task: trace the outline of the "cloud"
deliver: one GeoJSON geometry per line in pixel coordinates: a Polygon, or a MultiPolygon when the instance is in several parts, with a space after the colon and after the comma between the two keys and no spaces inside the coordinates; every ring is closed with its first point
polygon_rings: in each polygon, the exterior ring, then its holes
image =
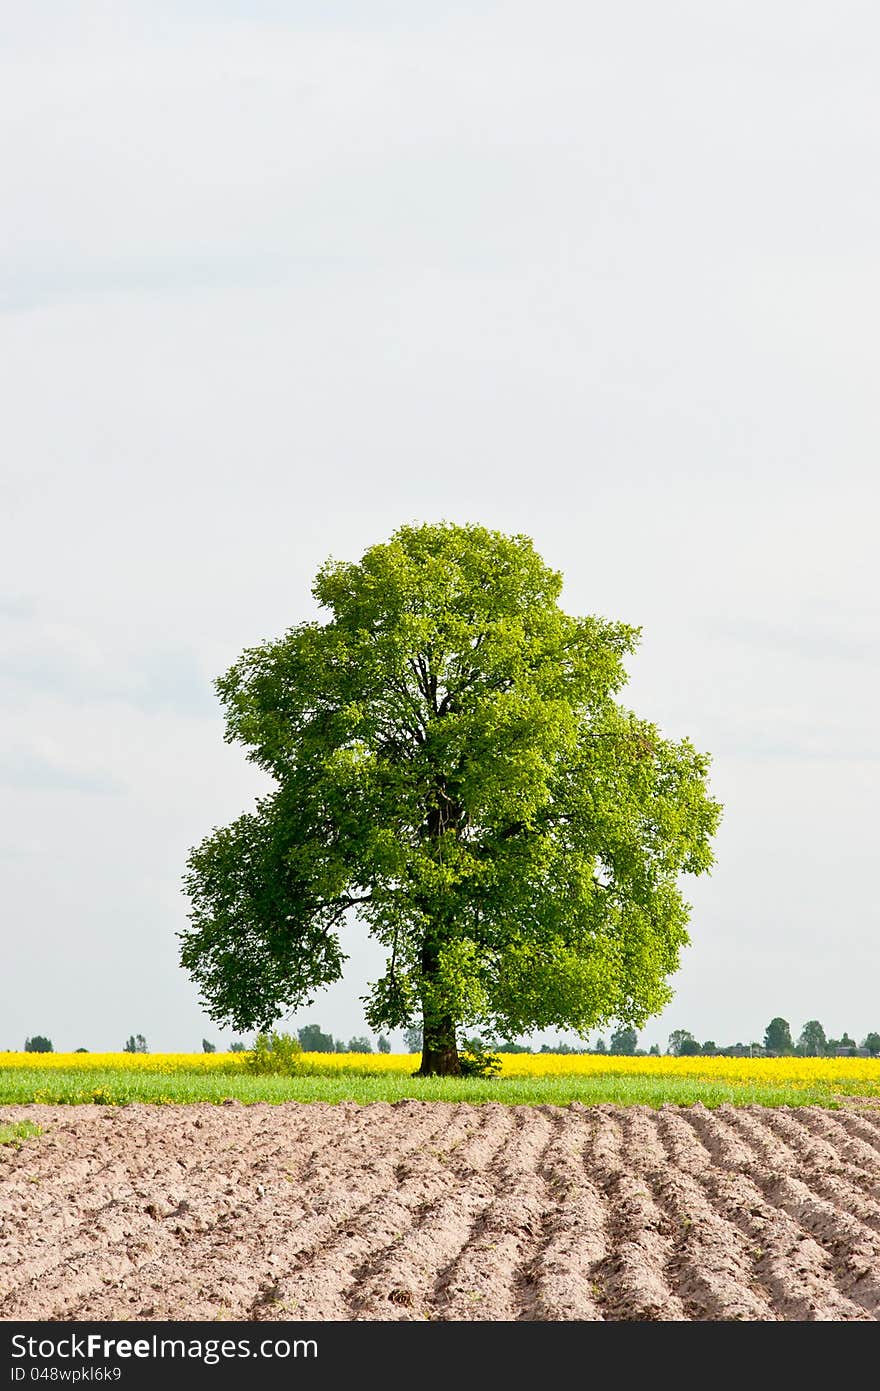
{"type": "Polygon", "coordinates": [[[0,752],[0,787],[35,790],[58,790],[103,795],[115,795],[124,791],[124,787],[118,780],[103,773],[74,768],[57,762],[32,750],[18,750],[4,753],[0,752]]]}
{"type": "Polygon", "coordinates": [[[760,619],[705,618],[699,627],[705,636],[755,648],[790,654],[812,662],[847,661],[866,662],[876,666],[880,626],[877,615],[864,616],[844,611],[833,624],[825,615],[815,613],[793,614],[788,622],[770,622],[760,619]]]}
{"type": "Polygon", "coordinates": [[[34,617],[37,612],[36,602],[32,597],[24,595],[0,595],[0,619],[22,620],[34,617]]]}
{"type": "Polygon", "coordinates": [[[20,707],[38,697],[71,705],[115,703],[125,705],[144,713],[166,713],[204,719],[218,713],[211,681],[204,674],[194,652],[184,647],[160,648],[132,654],[128,644],[94,638],[88,631],[61,626],[44,625],[34,627],[27,636],[8,648],[0,675],[0,705],[20,707]]]}

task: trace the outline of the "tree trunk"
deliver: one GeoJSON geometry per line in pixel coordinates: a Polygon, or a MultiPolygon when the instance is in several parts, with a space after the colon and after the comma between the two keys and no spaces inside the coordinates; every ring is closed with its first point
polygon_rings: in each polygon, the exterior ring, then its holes
{"type": "Polygon", "coordinates": [[[457,1049],[455,1020],[448,1014],[431,1017],[426,1009],[423,1027],[423,1046],[421,1064],[416,1076],[461,1076],[461,1067],[457,1049]]]}
{"type": "Polygon", "coordinates": [[[461,1076],[461,1066],[457,1050],[456,1033],[456,1021],[448,1009],[444,1009],[442,1001],[437,1000],[435,990],[431,989],[432,977],[436,977],[439,956],[438,943],[439,933],[433,933],[423,941],[421,953],[422,972],[427,987],[422,999],[423,1011],[423,1046],[421,1064],[416,1076],[461,1076]]]}
{"type": "MultiPolygon", "coordinates": [[[[414,1076],[460,1076],[462,1071],[456,1044],[456,1020],[437,998],[436,991],[431,988],[437,974],[441,947],[444,937],[443,914],[437,914],[428,928],[421,946],[421,963],[423,979],[426,989],[422,997],[423,1015],[423,1046],[421,1064],[414,1076]]],[[[443,814],[437,805],[428,810],[427,825],[431,837],[436,840],[441,836],[444,824],[443,814]]],[[[441,784],[440,791],[446,796],[441,784]]]]}

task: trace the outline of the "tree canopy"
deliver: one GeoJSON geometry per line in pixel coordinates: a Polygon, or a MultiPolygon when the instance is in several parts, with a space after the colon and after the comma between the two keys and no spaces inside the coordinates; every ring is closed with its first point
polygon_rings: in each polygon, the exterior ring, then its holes
{"type": "Polygon", "coordinates": [[[799,1039],[799,1047],[806,1056],[822,1056],[825,1052],[827,1044],[826,1034],[820,1021],[814,1019],[806,1022],[803,1027],[799,1039]]]}
{"type": "Polygon", "coordinates": [[[226,741],[239,741],[276,785],[249,813],[207,837],[188,857],[189,928],[182,933],[181,963],[194,976],[210,1017],[239,1029],[265,1028],[340,977],[345,959],[339,933],[355,910],[387,951],[387,967],[365,1002],[370,1028],[423,1026],[423,1072],[458,1072],[457,1039],[466,1028],[506,1038],[554,1024],[584,1032],[608,1022],[637,1027],[669,1001],[690,914],[677,878],[707,871],[721,808],[706,789],[709,759],[686,739],[674,741],[615,701],[640,630],[597,617],[571,617],[559,605],[563,577],[543,563],[528,537],[445,523],[403,527],[356,563],[330,561],[319,571],[312,593],[328,618],[298,624],[279,639],[248,649],[216,684],[226,714],[226,741]]]}
{"type": "Polygon", "coordinates": [[[621,1055],[634,1055],[638,1045],[638,1036],[636,1030],[631,1028],[618,1028],[612,1033],[609,1050],[610,1054],[621,1055]]]}
{"type": "Polygon", "coordinates": [[[778,1016],[770,1021],[765,1030],[763,1046],[766,1050],[783,1054],[790,1054],[795,1050],[788,1021],[778,1016]]]}
{"type": "Polygon", "coordinates": [[[699,1043],[690,1031],[682,1028],[671,1031],[668,1040],[668,1048],[671,1055],[682,1056],[694,1055],[699,1052],[699,1043]]]}
{"type": "Polygon", "coordinates": [[[333,1052],[335,1048],[334,1036],[324,1033],[317,1024],[310,1024],[302,1027],[297,1031],[297,1038],[302,1049],[307,1052],[333,1052]]]}

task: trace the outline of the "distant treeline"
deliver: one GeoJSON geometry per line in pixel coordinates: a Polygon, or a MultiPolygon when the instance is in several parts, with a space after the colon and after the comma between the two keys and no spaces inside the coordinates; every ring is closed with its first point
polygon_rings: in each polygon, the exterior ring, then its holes
{"type": "MultiPolygon", "coordinates": [[[[766,1027],[762,1041],[718,1045],[712,1039],[701,1043],[689,1030],[677,1029],[669,1035],[667,1054],[678,1056],[801,1056],[805,1057],[880,1056],[880,1032],[870,1031],[859,1043],[845,1031],[839,1038],[827,1036],[819,1020],[807,1020],[795,1041],[788,1021],[776,1016],[766,1027]]],[[[576,1046],[560,1041],[540,1045],[539,1053],[566,1054],[603,1054],[623,1056],[660,1056],[661,1050],[657,1044],[646,1050],[638,1047],[638,1033],[633,1028],[620,1028],[612,1032],[608,1043],[600,1036],[593,1045],[576,1046]]],[[[367,1036],[355,1036],[346,1042],[322,1031],[318,1024],[308,1024],[297,1030],[297,1038],[304,1051],[324,1053],[368,1053],[374,1051],[372,1042],[367,1036]]],[[[485,1040],[465,1040],[465,1046],[480,1050],[489,1046],[499,1053],[525,1053],[535,1051],[529,1044],[511,1040],[488,1045],[485,1040]]],[[[24,1052],[53,1052],[53,1044],[47,1036],[35,1035],[25,1041],[24,1052]]],[[[422,1030],[416,1027],[404,1030],[405,1046],[410,1053],[420,1052],[422,1045],[422,1030]]],[[[144,1035],[130,1035],[122,1050],[133,1053],[149,1052],[144,1035]]],[[[375,1041],[379,1053],[391,1053],[391,1043],[383,1033],[375,1041]]],[[[229,1052],[245,1052],[248,1046],[239,1040],[229,1044],[229,1052]]],[[[217,1051],[213,1043],[203,1038],[202,1048],[207,1054],[217,1051]]],[[[80,1047],[77,1052],[89,1051],[80,1047]]]]}
{"type": "MultiPolygon", "coordinates": [[[[372,1042],[367,1036],[355,1036],[346,1043],[341,1039],[334,1039],[332,1035],[323,1033],[319,1026],[312,1024],[298,1030],[297,1037],[304,1052],[357,1053],[368,1053],[374,1051],[372,1042]]],[[[54,1052],[52,1040],[41,1034],[25,1039],[24,1052],[54,1052]]],[[[150,1051],[144,1034],[130,1035],[121,1051],[129,1053],[146,1054],[150,1051]]],[[[376,1050],[381,1053],[389,1053],[392,1047],[385,1034],[380,1034],[376,1041],[376,1050]]],[[[227,1051],[240,1053],[248,1051],[248,1045],[241,1041],[232,1041],[227,1051]]],[[[216,1045],[207,1039],[202,1039],[202,1051],[206,1053],[216,1053],[216,1045]]],[[[77,1047],[76,1052],[86,1054],[89,1050],[77,1047]]]]}
{"type": "MultiPolygon", "coordinates": [[[[667,1053],[674,1056],[800,1056],[804,1057],[880,1056],[880,1033],[872,1031],[859,1043],[845,1031],[839,1038],[827,1036],[819,1020],[808,1020],[795,1041],[789,1023],[783,1017],[775,1017],[766,1027],[762,1040],[719,1045],[713,1039],[701,1042],[687,1029],[677,1029],[669,1035],[667,1053]]],[[[608,1044],[600,1037],[593,1046],[576,1047],[560,1042],[542,1045],[540,1051],[547,1053],[581,1053],[643,1056],[661,1054],[657,1044],[646,1050],[638,1048],[638,1037],[635,1029],[621,1029],[613,1032],[608,1044]]],[[[501,1044],[497,1052],[521,1052],[530,1050],[518,1044],[501,1044]]]]}
{"type": "Polygon", "coordinates": [[[741,1043],[719,1047],[711,1040],[700,1044],[687,1029],[674,1031],[669,1037],[669,1051],[679,1056],[698,1055],[834,1057],[847,1056],[864,1056],[875,1057],[880,1055],[880,1033],[871,1030],[859,1043],[845,1031],[839,1038],[827,1035],[819,1020],[810,1020],[804,1024],[796,1040],[793,1036],[789,1022],[778,1015],[767,1025],[761,1042],[741,1043]]]}
{"type": "MultiPolygon", "coordinates": [[[[312,1024],[300,1028],[297,1032],[298,1041],[305,1052],[338,1053],[369,1053],[373,1051],[372,1041],[366,1036],[354,1036],[346,1043],[341,1039],[334,1039],[331,1034],[322,1032],[318,1025],[312,1024]]],[[[390,1053],[391,1049],[390,1040],[383,1034],[379,1034],[376,1043],[376,1050],[381,1053],[390,1053]]]]}

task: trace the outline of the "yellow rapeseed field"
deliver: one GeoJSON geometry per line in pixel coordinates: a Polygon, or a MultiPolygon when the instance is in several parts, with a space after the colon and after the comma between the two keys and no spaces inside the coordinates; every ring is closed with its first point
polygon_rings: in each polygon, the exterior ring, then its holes
{"type": "Polygon", "coordinates": [[[92,1052],[78,1053],[0,1052],[0,1069],[62,1071],[89,1073],[98,1071],[115,1070],[157,1074],[194,1073],[208,1074],[217,1072],[244,1071],[245,1055],[240,1053],[146,1054],[135,1054],[124,1052],[102,1053],[92,1052]]]}
{"type": "MultiPolygon", "coordinates": [[[[641,1056],[526,1053],[501,1055],[501,1077],[634,1077],[696,1079],[746,1086],[765,1083],[807,1087],[838,1082],[851,1085],[863,1082],[873,1088],[880,1088],[880,1058],[758,1058],[641,1056]]],[[[239,1053],[142,1054],[120,1053],[44,1053],[0,1052],[0,1070],[57,1071],[88,1073],[112,1069],[139,1073],[204,1075],[246,1071],[247,1055],[239,1053]]],[[[300,1056],[306,1072],[330,1074],[353,1069],[374,1074],[410,1073],[418,1067],[419,1056],[403,1054],[304,1053],[300,1056]]]]}
{"type": "Polygon", "coordinates": [[[696,1079],[746,1085],[765,1083],[780,1083],[792,1086],[809,1086],[840,1081],[880,1084],[880,1058],[758,1058],[595,1055],[515,1054],[503,1055],[502,1076],[640,1076],[660,1079],[668,1077],[696,1079]]]}

